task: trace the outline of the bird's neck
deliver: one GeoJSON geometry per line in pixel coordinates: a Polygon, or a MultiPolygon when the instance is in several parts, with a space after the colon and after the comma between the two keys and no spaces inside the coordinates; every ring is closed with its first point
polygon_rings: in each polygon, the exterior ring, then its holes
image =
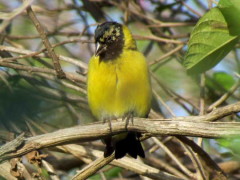
{"type": "Polygon", "coordinates": [[[123,25],[122,30],[123,30],[124,40],[124,44],[123,49],[130,50],[137,50],[137,48],[135,40],[134,40],[130,31],[127,27],[123,25]]]}

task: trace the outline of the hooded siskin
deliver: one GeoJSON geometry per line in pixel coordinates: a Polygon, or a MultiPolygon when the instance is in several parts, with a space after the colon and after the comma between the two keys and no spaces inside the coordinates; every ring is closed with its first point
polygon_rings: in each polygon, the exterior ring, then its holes
{"type": "MultiPolygon", "coordinates": [[[[104,121],[117,118],[121,118],[132,114],[135,117],[147,117],[150,110],[151,102],[151,87],[147,63],[142,53],[137,50],[136,44],[129,29],[125,26],[115,22],[105,22],[97,27],[95,31],[95,35],[96,51],[94,56],[90,59],[87,86],[88,100],[90,108],[94,116],[99,120],[104,120],[104,121]]],[[[105,139],[106,147],[104,155],[105,157],[111,155],[115,149],[115,159],[121,158],[128,153],[130,155],[135,158],[138,156],[145,157],[143,149],[139,140],[140,134],[133,132],[128,132],[105,139]]]]}

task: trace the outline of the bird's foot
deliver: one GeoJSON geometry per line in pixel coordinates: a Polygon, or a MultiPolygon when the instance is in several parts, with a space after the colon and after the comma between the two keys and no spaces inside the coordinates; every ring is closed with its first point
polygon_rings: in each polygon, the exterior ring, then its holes
{"type": "Polygon", "coordinates": [[[103,121],[104,125],[106,122],[107,121],[109,129],[109,130],[112,134],[112,129],[111,118],[105,118],[103,121]]]}
{"type": "Polygon", "coordinates": [[[126,130],[129,123],[129,121],[131,121],[133,125],[133,115],[134,117],[133,112],[128,112],[130,113],[126,113],[122,118],[122,121],[125,121],[125,128],[126,130]]]}

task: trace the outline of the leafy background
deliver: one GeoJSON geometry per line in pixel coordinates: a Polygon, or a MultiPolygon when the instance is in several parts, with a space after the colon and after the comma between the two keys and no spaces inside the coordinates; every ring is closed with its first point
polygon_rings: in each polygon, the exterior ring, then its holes
{"type": "MultiPolygon", "coordinates": [[[[34,1],[32,7],[41,23],[47,31],[50,42],[54,44],[66,41],[66,43],[55,48],[57,54],[71,58],[86,65],[94,52],[93,34],[97,23],[107,20],[112,20],[127,24],[137,41],[138,48],[146,57],[151,71],[154,96],[153,110],[149,118],[196,115],[207,113],[214,108],[233,103],[239,101],[240,53],[239,49],[240,9],[240,4],[239,0],[204,1],[196,0],[183,1],[165,0],[157,1],[153,0],[149,1],[140,0],[136,1],[106,1],[54,0],[50,1],[42,0],[34,1]],[[217,101],[224,97],[217,106],[211,106],[217,101]],[[90,43],[82,43],[83,39],[90,43]],[[67,41],[74,39],[73,43],[67,41]]],[[[89,123],[95,121],[89,110],[86,99],[86,84],[82,82],[75,82],[57,79],[54,75],[34,72],[24,71],[4,66],[0,58],[0,140],[2,144],[25,131],[29,136],[76,125],[89,123]]],[[[24,11],[19,15],[12,18],[7,28],[3,28],[5,20],[13,15],[13,10],[22,5],[21,1],[14,0],[10,1],[2,0],[0,6],[2,21],[0,25],[0,42],[3,46],[7,46],[22,50],[39,51],[44,47],[35,28],[24,11]]],[[[232,139],[212,140],[204,139],[202,146],[216,162],[221,163],[233,161],[239,165],[239,152],[240,144],[239,139],[232,139]]],[[[76,160],[72,156],[57,152],[51,151],[51,157],[58,159],[55,163],[49,160],[54,166],[58,175],[63,179],[68,179],[74,175],[76,171],[84,166],[82,159],[76,160]],[[67,167],[59,166],[63,160],[72,164],[67,167]]],[[[51,59],[45,55],[41,57],[20,58],[10,63],[38,67],[52,68],[51,59]]],[[[145,148],[154,158],[162,160],[178,170],[180,169],[171,158],[161,149],[157,148],[155,144],[150,140],[145,143],[145,148]]],[[[185,166],[194,172],[194,168],[182,150],[177,151],[172,147],[177,146],[182,147],[176,140],[166,137],[159,138],[170,150],[175,153],[185,166]]],[[[138,175],[127,172],[120,168],[110,166],[105,168],[104,173],[107,179],[122,177],[140,179],[138,175]]],[[[75,64],[60,61],[64,72],[76,73],[85,76],[87,69],[75,64]]],[[[17,57],[18,53],[11,51],[3,51],[1,46],[0,50],[2,58],[17,57]]],[[[239,170],[234,169],[228,173],[230,179],[236,179],[240,177],[239,170]]],[[[83,144],[89,148],[103,149],[101,142],[83,144]]],[[[221,120],[225,121],[239,121],[239,113],[230,117],[221,120]]],[[[96,175],[89,179],[99,179],[102,175],[96,175]]],[[[45,173],[42,177],[49,179],[49,175],[45,173]]],[[[196,137],[195,141],[200,142],[196,137]]]]}

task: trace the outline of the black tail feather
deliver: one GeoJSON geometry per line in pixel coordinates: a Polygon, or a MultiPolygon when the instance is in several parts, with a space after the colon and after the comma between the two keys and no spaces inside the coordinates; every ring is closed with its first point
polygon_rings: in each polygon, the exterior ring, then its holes
{"type": "Polygon", "coordinates": [[[108,137],[103,140],[106,145],[106,147],[104,153],[104,157],[108,157],[109,156],[114,152],[114,148],[112,144],[112,137],[108,137]]]}
{"type": "Polygon", "coordinates": [[[115,143],[114,147],[108,143],[106,143],[106,149],[104,155],[104,157],[106,157],[112,154],[115,148],[115,158],[118,159],[122,158],[123,157],[127,154],[136,159],[138,155],[139,156],[143,158],[145,157],[145,154],[140,141],[139,138],[140,135],[134,132],[129,132],[125,138],[119,141],[115,142],[115,143]]]}

